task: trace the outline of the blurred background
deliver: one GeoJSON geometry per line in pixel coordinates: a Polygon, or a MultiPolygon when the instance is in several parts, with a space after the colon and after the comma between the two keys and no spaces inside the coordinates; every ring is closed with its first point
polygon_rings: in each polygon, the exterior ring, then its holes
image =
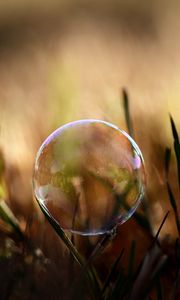
{"type": "MultiPolygon", "coordinates": [[[[150,207],[149,216],[155,233],[165,213],[169,208],[167,193],[164,182],[163,163],[164,150],[166,146],[172,146],[172,141],[169,117],[171,112],[178,129],[180,125],[180,39],[179,35],[180,25],[180,1],[152,0],[118,0],[89,1],[77,0],[55,0],[37,1],[7,0],[0,2],[0,143],[6,165],[6,178],[9,188],[9,199],[12,208],[17,217],[23,215],[27,217],[32,210],[32,188],[31,184],[34,159],[37,151],[42,142],[51,132],[64,123],[82,118],[98,118],[106,120],[126,129],[121,99],[121,87],[126,87],[130,96],[130,109],[135,131],[135,138],[144,155],[147,173],[147,193],[150,200],[150,207]]],[[[167,220],[164,232],[176,235],[176,228],[172,213],[167,220]]],[[[173,189],[177,195],[178,187],[174,183],[173,179],[176,175],[175,158],[172,162],[171,174],[173,189]]]]}

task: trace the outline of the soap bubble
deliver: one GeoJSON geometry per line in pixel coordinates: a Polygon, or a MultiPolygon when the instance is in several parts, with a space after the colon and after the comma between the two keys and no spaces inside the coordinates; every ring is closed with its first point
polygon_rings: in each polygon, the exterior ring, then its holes
{"type": "Polygon", "coordinates": [[[33,182],[35,196],[41,208],[54,218],[63,229],[73,233],[84,235],[95,235],[109,233],[119,224],[123,223],[132,216],[142,199],[144,188],[144,167],[143,158],[140,149],[129,135],[111,123],[99,120],[87,119],[69,123],[59,128],[50,135],[44,142],[38,151],[35,163],[33,182]]]}

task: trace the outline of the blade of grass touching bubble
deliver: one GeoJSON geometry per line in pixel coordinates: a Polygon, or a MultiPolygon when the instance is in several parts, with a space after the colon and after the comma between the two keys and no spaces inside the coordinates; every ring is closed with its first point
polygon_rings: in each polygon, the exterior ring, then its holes
{"type": "Polygon", "coordinates": [[[139,226],[140,225],[144,230],[145,228],[146,232],[150,234],[151,233],[151,229],[148,219],[141,214],[136,211],[134,214],[134,216],[133,216],[139,226]]]}
{"type": "Polygon", "coordinates": [[[81,272],[79,279],[79,283],[81,283],[83,279],[83,277],[85,273],[89,268],[93,274],[94,278],[95,278],[98,285],[99,290],[99,294],[101,294],[102,288],[102,283],[96,271],[92,266],[92,264],[93,260],[97,257],[106,246],[112,238],[112,236],[113,232],[116,233],[116,229],[114,228],[112,232],[112,233],[107,233],[105,234],[101,237],[100,238],[94,247],[93,250],[88,259],[84,265],[81,272]]]}
{"type": "MultiPolygon", "coordinates": [[[[127,127],[129,135],[133,138],[134,138],[134,133],[132,121],[130,113],[129,104],[129,98],[127,90],[124,88],[123,87],[122,92],[123,103],[125,118],[127,127]]],[[[137,212],[135,212],[134,217],[139,225],[142,226],[143,229],[147,230],[147,232],[151,232],[151,228],[148,219],[142,215],[141,215],[137,212]]]]}
{"type": "Polygon", "coordinates": [[[62,240],[64,243],[68,248],[73,256],[80,266],[83,266],[84,264],[83,260],[79,253],[71,241],[65,233],[64,231],[54,218],[50,215],[45,206],[43,206],[39,205],[42,211],[49,222],[52,226],[55,231],[62,240]]]}
{"type": "Polygon", "coordinates": [[[84,281],[86,273],[88,272],[92,273],[93,276],[96,282],[98,287],[98,291],[96,296],[97,296],[99,300],[101,296],[102,284],[102,283],[96,271],[92,265],[92,263],[94,259],[104,247],[104,244],[109,241],[108,233],[102,237],[100,239],[97,243],[88,259],[84,264],[83,268],[82,268],[79,276],[74,280],[73,279],[73,283],[69,292],[70,297],[76,298],[79,299],[80,294],[80,290],[82,290],[82,286],[83,288],[85,283],[84,281]]]}
{"type": "MultiPolygon", "coordinates": [[[[148,219],[142,214],[136,211],[135,210],[133,217],[136,221],[139,226],[140,226],[149,234],[151,233],[151,229],[148,219]]],[[[130,210],[130,206],[126,203],[124,201],[123,206],[127,211],[130,210]]]]}
{"type": "MultiPolygon", "coordinates": [[[[39,205],[42,211],[49,222],[52,226],[55,231],[69,250],[71,254],[79,265],[83,268],[85,264],[83,259],[78,251],[66,234],[57,221],[50,215],[45,206],[41,205],[39,205]]],[[[89,267],[86,272],[88,278],[90,282],[95,294],[98,294],[99,292],[99,287],[93,272],[92,273],[89,267]]]]}
{"type": "Polygon", "coordinates": [[[180,189],[180,145],[178,133],[176,129],[175,123],[171,115],[170,114],[170,119],[171,125],[174,141],[174,149],[176,157],[177,165],[178,177],[179,187],[180,189]]]}
{"type": "Polygon", "coordinates": [[[133,137],[134,135],[133,127],[130,114],[129,105],[129,97],[126,89],[124,87],[122,90],[123,104],[125,116],[127,126],[128,130],[130,136],[133,137]]]}

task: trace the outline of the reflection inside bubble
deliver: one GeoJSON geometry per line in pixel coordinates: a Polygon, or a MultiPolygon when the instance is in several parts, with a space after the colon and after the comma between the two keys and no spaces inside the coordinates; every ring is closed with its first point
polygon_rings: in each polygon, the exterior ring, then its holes
{"type": "Polygon", "coordinates": [[[102,234],[111,231],[115,226],[124,222],[133,214],[140,202],[142,197],[144,186],[144,168],[142,155],[137,145],[126,133],[110,123],[98,120],[80,120],[64,125],[51,134],[42,145],[39,150],[36,159],[33,179],[35,196],[41,207],[46,209],[49,214],[55,219],[64,230],[84,235],[93,235],[102,234]]]}

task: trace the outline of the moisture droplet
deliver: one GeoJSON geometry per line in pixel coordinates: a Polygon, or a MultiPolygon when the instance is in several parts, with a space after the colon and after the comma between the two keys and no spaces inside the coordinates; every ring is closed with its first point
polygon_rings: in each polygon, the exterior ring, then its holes
{"type": "Polygon", "coordinates": [[[49,215],[54,218],[63,229],[77,234],[86,235],[94,235],[103,234],[109,232],[119,224],[123,223],[132,216],[142,199],[145,179],[143,159],[141,152],[137,145],[129,135],[114,125],[104,121],[88,119],[69,123],[59,128],[55,131],[44,141],[37,154],[35,165],[33,181],[34,191],[37,200],[42,209],[46,209],[49,215]]]}

